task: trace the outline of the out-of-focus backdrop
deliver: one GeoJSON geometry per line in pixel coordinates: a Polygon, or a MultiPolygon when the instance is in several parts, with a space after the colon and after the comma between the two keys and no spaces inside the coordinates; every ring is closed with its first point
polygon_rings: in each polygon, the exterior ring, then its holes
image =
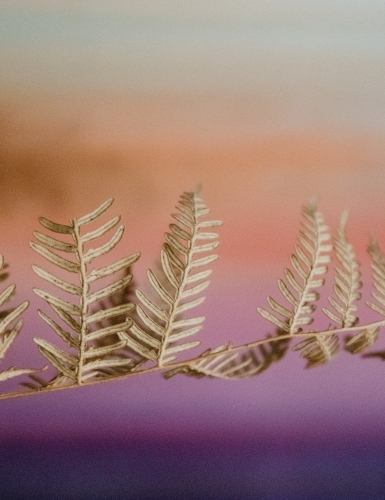
{"type": "MultiPolygon", "coordinates": [[[[212,283],[200,312],[208,317],[201,338],[204,348],[232,341],[236,344],[263,337],[272,327],[256,313],[256,305],[265,306],[267,293],[278,298],[277,285],[296,243],[302,205],[315,196],[330,228],[335,232],[343,209],[349,209],[348,235],[362,264],[365,300],[369,300],[372,289],[366,246],[371,231],[385,247],[385,4],[379,0],[296,0],[124,1],[0,0],[0,210],[1,248],[19,290],[18,298],[32,300],[23,332],[10,351],[10,360],[20,364],[32,358],[37,366],[44,364],[33,345],[32,336],[45,336],[47,328],[34,312],[41,304],[30,288],[40,286],[30,267],[39,260],[28,245],[40,214],[61,223],[90,211],[108,198],[115,197],[114,214],[121,213],[127,229],[118,255],[142,251],[141,261],[133,267],[137,283],[146,287],[145,270],[156,261],[179,194],[201,185],[204,199],[224,225],[220,229],[220,259],[214,265],[212,283]]],[[[206,498],[214,499],[383,498],[385,363],[342,355],[327,367],[304,371],[299,356],[291,354],[258,378],[237,382],[175,378],[167,382],[154,375],[88,389],[0,402],[0,438],[2,443],[1,498],[49,499],[206,498]]]]}

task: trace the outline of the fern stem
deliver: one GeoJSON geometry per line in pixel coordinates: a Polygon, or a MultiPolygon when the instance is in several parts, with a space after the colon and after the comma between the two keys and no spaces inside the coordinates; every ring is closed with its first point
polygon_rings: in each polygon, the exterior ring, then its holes
{"type": "Polygon", "coordinates": [[[82,386],[82,370],[85,359],[86,341],[87,326],[86,317],[88,310],[87,296],[89,288],[89,285],[87,279],[87,267],[84,258],[84,252],[83,243],[80,237],[80,229],[76,220],[73,220],[74,236],[75,242],[77,246],[77,250],[76,254],[80,267],[79,275],[82,293],[81,292],[80,305],[81,310],[80,321],[81,331],[79,341],[79,360],[77,370],[77,384],[82,386]]]}
{"type": "Polygon", "coordinates": [[[340,328],[331,330],[302,332],[294,334],[287,334],[271,337],[248,343],[235,346],[230,345],[225,351],[215,352],[187,360],[174,363],[168,363],[166,367],[157,365],[143,370],[133,371],[120,375],[115,375],[114,377],[87,381],[80,384],[76,383],[72,385],[60,386],[57,387],[51,386],[35,391],[25,392],[17,392],[0,394],[0,400],[31,396],[44,393],[90,386],[125,379],[137,375],[154,373],[165,369],[170,370],[215,357],[233,352],[256,347],[281,340],[303,337],[309,337],[321,335],[329,335],[353,332],[369,328],[385,326],[385,320],[371,323],[364,325],[358,325],[346,328],[340,328]]]}

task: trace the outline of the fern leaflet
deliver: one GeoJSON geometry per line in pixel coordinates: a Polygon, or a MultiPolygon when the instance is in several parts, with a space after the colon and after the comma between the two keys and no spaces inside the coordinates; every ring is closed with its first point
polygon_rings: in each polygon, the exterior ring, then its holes
{"type": "Polygon", "coordinates": [[[299,238],[300,244],[296,246],[296,254],[291,254],[291,261],[294,271],[285,268],[286,281],[280,279],[278,282],[279,288],[283,296],[289,304],[289,308],[285,307],[269,296],[268,301],[271,308],[277,315],[259,307],[258,312],[266,319],[288,334],[293,335],[303,330],[301,325],[310,325],[313,321],[311,315],[315,309],[314,302],[318,301],[319,295],[315,290],[324,284],[324,279],[319,277],[327,272],[326,264],[330,262],[330,257],[328,253],[331,249],[331,245],[325,243],[330,237],[327,228],[324,224],[322,215],[317,210],[315,204],[311,203],[303,208],[303,229],[300,233],[299,238]]]}

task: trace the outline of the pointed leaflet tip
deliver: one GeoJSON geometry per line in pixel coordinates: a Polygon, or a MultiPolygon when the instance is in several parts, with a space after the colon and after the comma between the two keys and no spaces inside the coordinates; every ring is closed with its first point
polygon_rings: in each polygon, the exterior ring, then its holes
{"type": "Polygon", "coordinates": [[[345,230],[348,218],[349,213],[347,209],[342,213],[340,224],[340,229],[343,233],[345,230]]]}
{"type": "Polygon", "coordinates": [[[309,200],[307,204],[307,205],[304,206],[304,211],[316,212],[318,203],[318,197],[314,196],[312,196],[309,200]]]}
{"type": "Polygon", "coordinates": [[[92,212],[78,219],[77,220],[77,224],[80,226],[88,223],[94,220],[100,216],[106,211],[107,211],[114,201],[114,198],[110,198],[92,212]]]}

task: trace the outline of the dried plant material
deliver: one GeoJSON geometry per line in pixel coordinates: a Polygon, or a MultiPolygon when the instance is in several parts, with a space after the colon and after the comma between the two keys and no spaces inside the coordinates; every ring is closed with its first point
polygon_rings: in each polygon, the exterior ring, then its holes
{"type": "Polygon", "coordinates": [[[282,359],[287,350],[289,339],[278,339],[268,345],[263,344],[253,349],[245,349],[245,351],[231,353],[231,344],[224,346],[220,346],[214,349],[209,349],[202,354],[199,361],[187,364],[164,373],[164,378],[168,379],[177,374],[184,374],[198,378],[206,377],[226,379],[227,380],[236,380],[258,375],[269,368],[273,362],[277,362],[282,359]],[[216,354],[216,356],[211,355],[216,354]]]}
{"type": "Polygon", "coordinates": [[[346,339],[345,349],[351,353],[356,354],[361,353],[373,345],[378,338],[380,328],[375,326],[367,328],[359,332],[353,336],[348,336],[346,339]]]}
{"type": "Polygon", "coordinates": [[[40,370],[34,369],[18,369],[14,367],[12,367],[8,369],[8,370],[0,372],[0,382],[11,379],[12,378],[17,377],[21,375],[26,375],[31,374],[40,370]]]}
{"type": "MultiPolygon", "coordinates": [[[[115,293],[96,303],[96,307],[92,309],[92,313],[88,320],[93,331],[106,328],[126,321],[128,315],[132,320],[137,318],[135,303],[134,305],[136,284],[133,278],[126,286],[115,293]]],[[[114,335],[99,338],[95,341],[95,345],[99,348],[112,345],[120,340],[122,343],[122,349],[115,351],[116,356],[122,359],[131,359],[132,363],[128,366],[123,365],[121,366],[107,367],[101,370],[106,376],[119,376],[141,366],[145,359],[127,346],[124,334],[118,332],[114,335]]],[[[132,270],[130,266],[121,271],[121,277],[132,275],[132,270]]]]}
{"type": "Polygon", "coordinates": [[[170,225],[171,232],[165,234],[166,241],[161,252],[161,263],[163,275],[160,279],[153,271],[148,270],[148,278],[157,301],[151,299],[139,289],[136,293],[140,303],[135,310],[143,325],[134,322],[129,333],[120,335],[127,340],[127,345],[141,356],[156,363],[160,368],[176,359],[178,353],[191,349],[199,345],[201,341],[184,341],[200,331],[204,320],[203,316],[188,318],[183,317],[185,312],[201,304],[206,297],[194,298],[207,288],[210,282],[206,279],[211,273],[211,269],[199,270],[217,259],[217,254],[204,255],[218,247],[217,234],[210,229],[221,224],[221,220],[201,221],[202,217],[207,216],[210,212],[196,191],[182,194],[177,208],[179,212],[172,215],[177,222],[170,225]]]}
{"type": "Polygon", "coordinates": [[[306,368],[314,367],[325,364],[331,360],[338,352],[338,339],[336,335],[317,334],[295,345],[292,349],[295,351],[300,350],[301,352],[301,357],[307,360],[306,368]]]}
{"type": "MultiPolygon", "coordinates": [[[[125,346],[126,342],[118,339],[108,345],[100,346],[97,341],[126,330],[131,326],[132,322],[128,316],[134,307],[131,303],[101,307],[96,305],[128,287],[132,279],[131,273],[93,291],[92,284],[108,276],[113,277],[121,270],[131,266],[139,258],[139,254],[134,254],[101,268],[89,269],[90,265],[94,265],[94,260],[110,252],[121,240],[124,229],[124,225],[118,225],[121,217],[115,217],[97,228],[82,234],[85,226],[103,215],[114,202],[111,198],[92,212],[79,219],[71,219],[69,225],[58,224],[45,218],[38,219],[42,226],[54,233],[54,237],[36,231],[34,234],[39,243],[31,242],[32,248],[53,265],[78,276],[77,282],[67,281],[37,266],[32,266],[37,275],[55,287],[69,294],[69,300],[64,300],[49,292],[39,289],[34,289],[35,293],[47,302],[58,316],[59,321],[50,317],[42,311],[38,311],[40,316],[70,349],[64,350],[41,338],[34,339],[41,353],[57,371],[58,375],[45,384],[40,380],[40,388],[66,383],[81,385],[87,381],[105,376],[105,370],[113,367],[130,366],[135,363],[130,359],[116,357],[116,353],[125,346]],[[102,321],[116,316],[125,317],[121,322],[103,326],[102,321]],[[117,227],[106,243],[98,244],[96,240],[117,227]],[[64,235],[72,239],[69,241],[62,241],[57,235],[64,235]],[[64,257],[56,252],[62,252],[70,258],[64,257]],[[78,303],[72,303],[75,298],[78,303]],[[88,243],[94,245],[89,248],[88,243]]],[[[30,388],[36,388],[35,384],[30,384],[30,388]]]]}
{"type": "Polygon", "coordinates": [[[324,224],[322,215],[317,211],[315,203],[311,202],[302,209],[303,219],[302,223],[303,229],[300,233],[299,238],[300,244],[296,246],[296,254],[292,254],[290,258],[294,270],[285,269],[286,281],[280,279],[277,284],[283,296],[289,304],[289,308],[285,307],[269,296],[267,300],[274,314],[262,308],[258,308],[258,312],[266,319],[287,333],[293,335],[301,331],[303,326],[313,323],[312,313],[316,310],[314,304],[320,296],[315,290],[324,285],[324,279],[319,277],[325,274],[329,268],[325,265],[331,261],[328,253],[332,249],[331,245],[325,243],[330,237],[328,229],[324,224]]]}
{"type": "Polygon", "coordinates": [[[374,286],[377,291],[372,293],[373,296],[380,305],[371,302],[367,302],[367,305],[372,309],[379,313],[380,315],[385,316],[385,259],[381,251],[377,242],[374,238],[371,238],[370,245],[369,243],[368,251],[373,261],[372,267],[373,271],[374,286]]]}
{"type": "MultiPolygon", "coordinates": [[[[284,299],[282,303],[269,296],[267,300],[271,310],[257,308],[260,314],[277,328],[276,335],[240,345],[229,342],[216,348],[206,349],[202,354],[183,361],[178,358],[180,353],[188,353],[201,343],[195,336],[202,328],[205,316],[191,316],[191,310],[203,303],[211,272],[209,266],[218,256],[213,252],[218,245],[218,235],[213,229],[222,223],[216,220],[204,220],[210,211],[203,202],[198,191],[182,193],[161,253],[159,269],[147,271],[151,296],[137,288],[132,276],[132,266],[140,254],[134,254],[104,266],[95,266],[101,256],[108,256],[122,238],[124,228],[117,216],[87,231],[86,225],[98,220],[110,207],[113,200],[108,200],[91,213],[63,225],[42,217],[39,222],[48,233],[36,231],[32,248],[53,267],[53,271],[34,265],[33,270],[52,290],[34,289],[35,293],[46,302],[55,313],[53,317],[42,311],[37,313],[60,339],[62,344],[58,346],[43,338],[34,338],[35,344],[55,373],[48,381],[37,374],[39,370],[11,368],[0,373],[0,381],[24,374],[30,375],[22,384],[29,391],[0,394],[0,399],[4,399],[100,383],[121,378],[159,371],[168,379],[179,374],[202,378],[239,380],[258,375],[283,358],[293,337],[299,341],[294,347],[307,362],[306,368],[326,364],[338,353],[339,335],[345,335],[345,349],[353,354],[361,353],[373,345],[385,323],[385,259],[373,237],[367,250],[373,259],[374,301],[366,304],[381,316],[381,320],[360,325],[357,304],[361,297],[361,275],[353,248],[346,238],[347,213],[343,214],[334,242],[334,250],[339,263],[333,272],[334,292],[323,312],[334,324],[325,329],[314,329],[315,312],[330,260],[329,231],[313,201],[304,207],[299,243],[290,258],[292,267],[284,270],[285,277],[277,282],[284,299]],[[140,302],[135,307],[133,297],[140,302]],[[305,330],[312,323],[312,330],[305,330]]],[[[0,359],[4,355],[21,328],[21,315],[29,304],[25,301],[19,307],[0,310],[0,359]]],[[[14,294],[15,287],[11,286],[0,293],[0,307],[14,294]]],[[[372,352],[363,356],[385,358],[385,352],[372,352]]],[[[0,282],[4,276],[4,260],[0,257],[0,282]]]]}
{"type": "Polygon", "coordinates": [[[65,387],[69,387],[73,386],[73,381],[72,377],[68,378],[61,374],[56,375],[48,381],[39,376],[34,373],[30,375],[28,381],[23,381],[20,385],[29,389],[33,391],[38,392],[42,390],[51,390],[57,388],[65,387]]]}
{"type": "Polygon", "coordinates": [[[358,309],[355,302],[361,299],[361,295],[358,291],[362,286],[360,279],[359,265],[357,261],[351,244],[349,244],[346,238],[346,232],[347,212],[345,212],[341,220],[334,246],[337,257],[342,267],[336,267],[334,291],[338,299],[331,297],[327,298],[334,309],[333,312],[325,308],[322,309],[325,314],[338,325],[342,327],[350,327],[358,324],[358,317],[354,314],[358,309]]]}
{"type": "MultiPolygon", "coordinates": [[[[23,323],[21,316],[28,307],[30,302],[25,301],[13,309],[2,310],[0,314],[0,359],[4,358],[7,351],[21,330],[23,323]]],[[[38,371],[35,369],[23,369],[12,367],[7,370],[0,372],[0,381],[4,381],[24,374],[28,374],[38,371]]],[[[12,297],[15,293],[16,289],[16,285],[10,285],[0,293],[0,307],[4,306],[12,297]]],[[[6,268],[3,255],[0,255],[0,281],[4,280],[8,277],[8,273],[1,272],[6,268]]]]}

